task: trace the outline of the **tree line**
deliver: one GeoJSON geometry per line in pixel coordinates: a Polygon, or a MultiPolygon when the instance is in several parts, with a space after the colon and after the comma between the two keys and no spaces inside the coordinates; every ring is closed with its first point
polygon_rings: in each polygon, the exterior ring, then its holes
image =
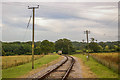
{"type": "MultiPolygon", "coordinates": [[[[97,41],[93,39],[95,38],[91,38],[91,40],[89,44],[89,50],[87,49],[87,45],[88,46],[86,42],[82,41],[84,42],[79,42],[75,41],[73,42],[68,39],[64,38],[65,39],[60,39],[54,42],[49,42],[51,41],[46,40],[35,42],[34,54],[37,55],[41,54],[45,54],[46,56],[46,54],[55,52],[57,53],[58,51],[62,51],[64,55],[65,54],[72,54],[77,52],[75,51],[80,52],[88,52],[86,51],[93,52],[118,52],[120,49],[119,45],[119,41],[111,42],[95,42],[97,41]]],[[[2,44],[2,56],[17,55],[31,55],[32,49],[32,42],[30,41],[26,42],[1,42],[2,44]]]]}
{"type": "Polygon", "coordinates": [[[92,53],[103,52],[119,52],[120,48],[120,43],[119,45],[120,41],[106,42],[96,42],[98,41],[93,38],[91,38],[91,40],[88,45],[85,41],[84,43],[84,39],[83,42],[75,42],[77,41],[73,42],[72,43],[77,51],[78,52],[88,52],[88,51],[92,53]],[[89,46],[89,49],[86,47],[89,46]]]}
{"type": "MultiPolygon", "coordinates": [[[[74,49],[71,41],[67,39],[60,39],[55,42],[51,42],[47,40],[43,40],[42,42],[38,41],[39,42],[35,42],[34,53],[36,55],[43,54],[47,55],[46,54],[60,51],[61,49],[63,52],[63,54],[69,54],[67,53],[72,54],[70,53],[75,52],[75,49],[74,49]]],[[[28,42],[2,42],[2,56],[17,55],[31,55],[32,49],[32,42],[30,41],[28,42]]]]}

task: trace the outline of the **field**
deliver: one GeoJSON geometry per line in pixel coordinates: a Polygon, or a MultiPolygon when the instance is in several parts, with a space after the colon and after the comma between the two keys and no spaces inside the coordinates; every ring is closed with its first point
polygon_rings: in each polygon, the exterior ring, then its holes
{"type": "MultiPolygon", "coordinates": [[[[18,56],[2,56],[2,69],[10,68],[11,67],[16,66],[30,62],[31,62],[31,60],[32,56],[30,55],[20,55],[18,56]]],[[[34,55],[34,58],[35,60],[40,58],[44,55],[34,55]]]]}
{"type": "MultiPolygon", "coordinates": [[[[25,74],[28,74],[31,70],[32,72],[32,67],[31,69],[32,65],[31,64],[33,63],[30,62],[28,63],[21,65],[9,68],[5,69],[2,70],[2,77],[5,78],[14,78],[19,77],[25,74]]],[[[57,55],[46,55],[34,61],[34,63],[35,69],[33,70],[40,68],[41,67],[46,64],[50,63],[50,62],[55,60],[59,58],[61,56],[57,55]]]]}
{"type": "Polygon", "coordinates": [[[89,54],[100,63],[106,66],[116,72],[118,72],[118,63],[119,65],[118,57],[118,53],[91,53],[93,54],[89,54]]]}
{"type": "MultiPolygon", "coordinates": [[[[112,70],[105,66],[100,63],[90,56],[90,58],[88,62],[86,56],[87,55],[77,54],[73,54],[75,55],[71,55],[79,58],[80,58],[86,66],[88,66],[93,73],[97,75],[97,78],[114,78],[118,78],[118,74],[112,70]]],[[[105,79],[105,80],[106,80],[107,79],[105,79]]]]}

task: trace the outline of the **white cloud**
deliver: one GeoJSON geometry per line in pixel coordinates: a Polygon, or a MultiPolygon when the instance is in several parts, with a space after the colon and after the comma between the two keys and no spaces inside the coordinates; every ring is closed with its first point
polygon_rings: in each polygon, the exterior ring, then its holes
{"type": "Polygon", "coordinates": [[[36,18],[36,24],[40,26],[38,27],[42,27],[54,32],[62,32],[64,27],[64,30],[67,25],[64,25],[64,20],[62,20],[50,19],[36,18]]]}
{"type": "MultiPolygon", "coordinates": [[[[117,36],[117,16],[118,12],[117,11],[117,7],[116,3],[38,3],[38,4],[42,5],[40,7],[40,9],[36,10],[35,15],[36,15],[35,20],[36,25],[35,26],[35,40],[41,40],[46,39],[54,41],[58,39],[58,38],[62,38],[64,37],[69,38],[73,40],[81,40],[86,37],[85,36],[83,32],[87,29],[94,33],[94,36],[92,33],[91,36],[98,38],[98,40],[115,40],[118,38],[114,36],[117,36]],[[112,37],[106,37],[106,39],[103,35],[105,34],[112,37]],[[108,24],[109,22],[109,26],[108,24]]],[[[26,6],[20,6],[18,5],[22,4],[27,5],[27,3],[19,3],[21,4],[16,3],[8,3],[13,5],[10,5],[12,6],[4,4],[3,11],[3,27],[4,25],[3,32],[3,40],[6,41],[21,40],[22,42],[22,38],[25,34],[26,27],[29,19],[29,16],[32,14],[30,9],[29,11],[26,6]],[[12,8],[15,7],[17,8],[12,8]]],[[[30,27],[28,30],[27,34],[29,37],[25,36],[27,37],[26,40],[31,40],[31,29],[32,25],[31,24],[30,27]]],[[[32,3],[29,3],[29,4],[33,4],[32,3]]],[[[34,4],[36,4],[37,3],[33,3],[34,4]]],[[[31,23],[32,24],[32,20],[31,23]]]]}

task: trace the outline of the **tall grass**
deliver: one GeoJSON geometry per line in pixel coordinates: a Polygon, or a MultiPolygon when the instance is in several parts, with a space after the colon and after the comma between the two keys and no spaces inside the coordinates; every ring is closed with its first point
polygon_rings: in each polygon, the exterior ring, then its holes
{"type": "MultiPolygon", "coordinates": [[[[31,62],[32,56],[30,55],[21,55],[17,56],[2,56],[2,69],[6,69],[12,67],[24,64],[30,62],[31,62]]],[[[35,60],[40,58],[44,55],[34,55],[34,58],[35,60]]]]}
{"type": "MultiPolygon", "coordinates": [[[[11,78],[17,78],[17,79],[15,79],[15,80],[20,80],[24,78],[21,78],[21,76],[25,77],[22,75],[27,75],[27,74],[31,75],[37,72],[40,72],[38,71],[42,69],[39,69],[44,65],[45,65],[59,58],[61,56],[57,55],[45,55],[39,59],[35,60],[34,63],[34,69],[32,69],[32,64],[31,66],[32,62],[27,63],[22,65],[17,66],[6,69],[2,69],[2,76],[3,80],[5,79],[3,78],[9,78],[10,80],[14,80],[11,78]],[[31,72],[32,70],[32,74],[31,72]]],[[[29,79],[27,80],[31,80],[33,79],[29,79]]]]}
{"type": "Polygon", "coordinates": [[[89,54],[100,63],[106,66],[114,71],[118,73],[118,63],[119,65],[118,57],[118,53],[91,53],[93,54],[89,54]]]}
{"type": "MultiPolygon", "coordinates": [[[[86,55],[82,55],[82,54],[74,54],[73,56],[80,58],[83,61],[83,64],[85,64],[85,66],[89,67],[91,71],[96,74],[96,78],[100,78],[100,80],[111,80],[111,78],[113,78],[112,80],[118,80],[118,79],[116,79],[116,78],[118,78],[118,74],[112,70],[101,64],[97,61],[94,59],[90,55],[89,60],[87,61],[86,55]],[[109,79],[110,78],[110,79],[109,79]],[[115,78],[115,79],[114,78],[115,78]]],[[[97,80],[99,80],[99,79],[97,79],[97,80]]],[[[89,79],[88,80],[89,80],[89,79]]],[[[91,79],[90,79],[91,80],[91,79]]],[[[95,80],[96,80],[96,79],[95,80]]]]}

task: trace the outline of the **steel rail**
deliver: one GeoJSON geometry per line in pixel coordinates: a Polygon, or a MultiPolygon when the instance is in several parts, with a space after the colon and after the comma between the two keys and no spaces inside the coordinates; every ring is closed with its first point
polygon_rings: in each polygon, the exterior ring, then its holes
{"type": "MultiPolygon", "coordinates": [[[[39,76],[37,80],[44,80],[46,77],[47,76],[53,72],[64,64],[68,61],[68,56],[64,56],[66,57],[66,60],[64,61],[59,65],[53,69],[47,72],[40,77],[39,76]]],[[[72,60],[71,59],[71,64],[70,65],[61,79],[61,80],[65,80],[68,76],[70,72],[71,71],[73,66],[75,62],[74,58],[70,56],[69,56],[72,60]]]]}
{"type": "Polygon", "coordinates": [[[53,69],[47,72],[40,77],[39,76],[38,80],[42,80],[48,75],[57,69],[68,61],[68,57],[66,56],[65,55],[66,59],[65,61],[64,61],[59,65],[53,69]]]}
{"type": "Polygon", "coordinates": [[[71,64],[67,70],[65,74],[62,78],[62,80],[65,80],[68,76],[70,72],[71,71],[73,66],[75,62],[74,58],[70,56],[72,59],[71,64]]]}

